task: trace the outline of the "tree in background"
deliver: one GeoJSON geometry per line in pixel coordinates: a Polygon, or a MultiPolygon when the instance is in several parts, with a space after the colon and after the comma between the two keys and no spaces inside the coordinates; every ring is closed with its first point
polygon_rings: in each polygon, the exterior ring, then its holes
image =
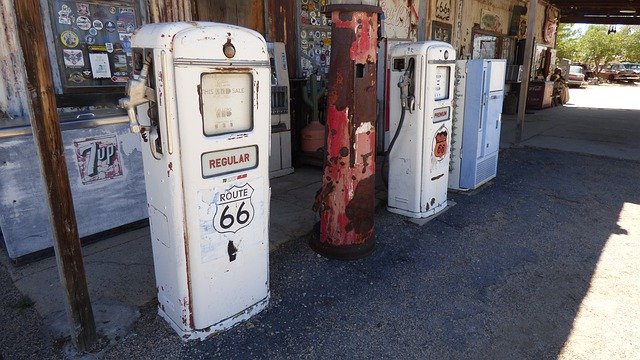
{"type": "Polygon", "coordinates": [[[558,59],[567,59],[576,60],[579,58],[579,54],[578,45],[580,41],[581,33],[577,28],[574,28],[573,24],[565,23],[560,23],[558,27],[557,34],[557,42],[556,46],[558,59]]]}
{"type": "Polygon", "coordinates": [[[583,33],[571,24],[560,24],[559,28],[556,48],[559,59],[564,58],[570,59],[574,62],[580,62],[588,64],[597,74],[603,66],[610,62],[629,61],[636,62],[640,62],[640,27],[636,26],[622,26],[616,33],[608,33],[609,26],[605,25],[589,25],[583,33]]]}

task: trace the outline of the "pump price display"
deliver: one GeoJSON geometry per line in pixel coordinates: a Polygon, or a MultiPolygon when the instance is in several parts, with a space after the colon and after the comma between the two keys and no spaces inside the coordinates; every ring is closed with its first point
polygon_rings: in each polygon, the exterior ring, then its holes
{"type": "Polygon", "coordinates": [[[438,66],[436,69],[435,77],[434,96],[434,100],[437,101],[444,100],[449,98],[449,88],[450,70],[450,66],[438,66]]]}
{"type": "Polygon", "coordinates": [[[252,75],[248,73],[210,73],[202,75],[200,94],[201,98],[204,134],[208,136],[221,135],[221,134],[251,130],[253,126],[252,75]]]}
{"type": "Polygon", "coordinates": [[[201,158],[202,168],[202,175],[204,179],[218,175],[250,169],[257,167],[258,163],[258,150],[257,146],[254,145],[245,147],[215,151],[202,154],[201,158]]]}

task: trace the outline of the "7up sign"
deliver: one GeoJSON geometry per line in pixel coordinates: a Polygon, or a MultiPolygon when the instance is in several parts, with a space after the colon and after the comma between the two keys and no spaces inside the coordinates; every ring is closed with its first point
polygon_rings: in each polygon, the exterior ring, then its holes
{"type": "Polygon", "coordinates": [[[217,203],[216,212],[213,219],[213,226],[215,230],[221,233],[234,233],[250,224],[253,219],[255,211],[251,199],[254,189],[248,183],[239,187],[235,186],[219,194],[217,203]]]}

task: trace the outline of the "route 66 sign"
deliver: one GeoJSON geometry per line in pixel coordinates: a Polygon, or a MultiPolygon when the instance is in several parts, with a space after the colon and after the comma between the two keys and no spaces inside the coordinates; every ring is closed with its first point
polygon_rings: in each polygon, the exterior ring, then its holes
{"type": "Polygon", "coordinates": [[[249,225],[253,219],[255,211],[251,199],[254,189],[248,183],[241,186],[234,186],[227,190],[219,194],[216,208],[216,212],[213,218],[213,228],[220,233],[235,233],[239,230],[249,225]]]}
{"type": "Polygon", "coordinates": [[[448,147],[448,134],[447,130],[443,125],[436,133],[434,140],[434,147],[433,152],[434,156],[438,161],[442,160],[447,153],[448,147]]]}

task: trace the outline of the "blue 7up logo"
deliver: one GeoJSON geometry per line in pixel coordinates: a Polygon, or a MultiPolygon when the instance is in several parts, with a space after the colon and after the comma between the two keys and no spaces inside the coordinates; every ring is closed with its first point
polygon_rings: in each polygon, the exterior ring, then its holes
{"type": "Polygon", "coordinates": [[[219,194],[216,210],[213,220],[213,225],[216,230],[221,233],[234,233],[250,224],[254,216],[254,208],[251,199],[254,189],[247,183],[240,187],[234,186],[227,190],[219,194]]]}

